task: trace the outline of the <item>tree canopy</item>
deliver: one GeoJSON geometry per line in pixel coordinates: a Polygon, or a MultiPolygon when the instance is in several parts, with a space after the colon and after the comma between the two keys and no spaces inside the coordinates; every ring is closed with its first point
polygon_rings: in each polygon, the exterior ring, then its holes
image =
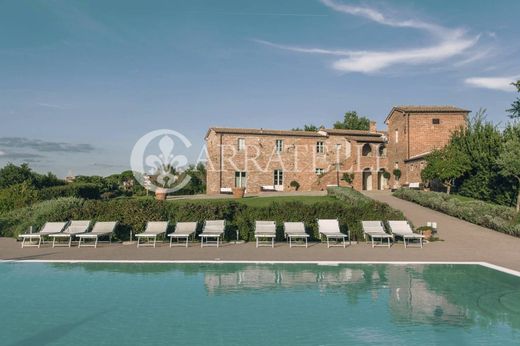
{"type": "Polygon", "coordinates": [[[298,127],[291,130],[295,131],[312,131],[314,132],[319,130],[319,127],[313,124],[305,124],[303,127],[303,129],[298,127]]]}
{"type": "Polygon", "coordinates": [[[503,149],[500,155],[497,159],[497,163],[501,170],[500,172],[505,176],[510,176],[516,178],[517,182],[518,182],[517,191],[516,208],[517,212],[520,211],[520,137],[516,136],[507,140],[503,145],[503,149]]]}
{"type": "MultiPolygon", "coordinates": [[[[518,98],[512,103],[511,108],[507,110],[509,113],[510,118],[520,118],[520,97],[516,97],[518,98]]],[[[520,93],[520,80],[519,80],[516,82],[511,84],[514,85],[516,87],[518,92],[520,93]]]]}
{"type": "Polygon", "coordinates": [[[454,146],[447,146],[441,149],[435,150],[426,157],[427,164],[426,168],[421,173],[421,178],[424,180],[439,180],[447,189],[447,193],[450,194],[451,189],[454,185],[455,179],[460,177],[470,168],[468,157],[454,146]]]}
{"type": "Polygon", "coordinates": [[[370,119],[364,116],[359,116],[356,111],[350,111],[345,113],[343,121],[338,121],[333,124],[333,129],[341,129],[362,130],[369,130],[370,126],[370,119]]]}

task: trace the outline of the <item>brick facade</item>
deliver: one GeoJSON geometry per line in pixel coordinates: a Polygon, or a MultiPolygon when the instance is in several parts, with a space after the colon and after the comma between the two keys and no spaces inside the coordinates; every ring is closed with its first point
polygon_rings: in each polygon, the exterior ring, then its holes
{"type": "Polygon", "coordinates": [[[424,156],[435,149],[441,148],[448,143],[453,132],[465,126],[469,111],[451,106],[402,106],[393,108],[390,112],[385,121],[388,127],[388,159],[389,165],[388,169],[391,173],[395,168],[399,168],[402,174],[398,183],[392,176],[390,184],[393,186],[421,182],[420,174],[425,165],[424,156]]]}
{"type": "Polygon", "coordinates": [[[394,108],[387,118],[388,136],[383,132],[378,132],[373,121],[369,131],[322,129],[316,132],[221,128],[210,128],[206,136],[207,150],[207,194],[217,194],[241,184],[246,186],[246,193],[257,193],[262,191],[262,187],[275,188],[279,191],[292,191],[291,182],[296,180],[300,186],[299,191],[315,191],[324,190],[329,185],[348,186],[341,178],[345,172],[354,173],[353,187],[358,190],[367,189],[385,189],[392,186],[393,181],[386,181],[383,176],[384,171],[392,172],[396,164],[404,172],[401,181],[420,181],[420,161],[408,159],[448,143],[450,132],[463,125],[467,112],[449,113],[407,113],[394,108]],[[440,119],[440,124],[431,124],[433,118],[440,119]],[[277,175],[283,180],[275,179],[275,170],[283,172],[277,175]],[[396,143],[396,131],[399,138],[396,143]]]}

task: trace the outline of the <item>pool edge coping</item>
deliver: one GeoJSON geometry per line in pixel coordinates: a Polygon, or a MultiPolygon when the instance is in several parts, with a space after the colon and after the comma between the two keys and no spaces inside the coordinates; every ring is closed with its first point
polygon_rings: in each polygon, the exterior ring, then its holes
{"type": "Polygon", "coordinates": [[[518,271],[490,263],[481,261],[464,261],[460,262],[446,261],[310,261],[281,261],[275,260],[271,261],[263,260],[179,260],[12,260],[0,259],[0,263],[68,263],[72,264],[83,263],[128,263],[151,264],[312,264],[328,266],[333,266],[343,264],[379,264],[402,265],[428,264],[451,265],[478,265],[518,277],[520,277],[520,271],[518,271]]]}

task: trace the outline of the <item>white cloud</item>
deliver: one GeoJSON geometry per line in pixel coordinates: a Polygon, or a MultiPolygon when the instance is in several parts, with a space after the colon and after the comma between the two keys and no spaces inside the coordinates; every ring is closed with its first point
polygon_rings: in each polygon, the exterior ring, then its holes
{"type": "Polygon", "coordinates": [[[5,152],[0,150],[0,156],[4,156],[7,154],[5,152]]]}
{"type": "Polygon", "coordinates": [[[474,77],[465,79],[465,83],[473,87],[504,91],[509,92],[513,92],[517,89],[510,83],[514,82],[520,78],[519,74],[517,76],[505,77],[474,77]]]}
{"type": "Polygon", "coordinates": [[[336,11],[366,18],[379,24],[394,27],[411,28],[425,31],[438,42],[430,46],[389,51],[336,50],[317,48],[310,48],[287,45],[283,45],[261,40],[255,40],[263,44],[282,49],[304,53],[342,56],[345,57],[336,61],[331,65],[334,69],[345,72],[375,73],[395,65],[416,65],[433,63],[443,61],[464,54],[478,42],[480,36],[469,37],[464,30],[447,28],[434,24],[415,19],[411,20],[403,20],[389,17],[372,8],[366,7],[354,6],[338,3],[332,0],[320,0],[324,5],[336,11]]]}

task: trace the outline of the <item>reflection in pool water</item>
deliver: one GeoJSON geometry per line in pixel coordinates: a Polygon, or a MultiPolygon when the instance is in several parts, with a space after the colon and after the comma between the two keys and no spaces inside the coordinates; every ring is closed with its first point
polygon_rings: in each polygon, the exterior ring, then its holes
{"type": "Polygon", "coordinates": [[[434,344],[445,343],[518,344],[520,340],[520,278],[475,265],[348,265],[328,266],[293,264],[259,265],[224,264],[49,264],[1,263],[0,268],[2,344],[22,345],[37,344],[69,345],[106,344],[199,344],[240,345],[285,344],[332,345],[376,343],[385,344],[434,344]]]}

